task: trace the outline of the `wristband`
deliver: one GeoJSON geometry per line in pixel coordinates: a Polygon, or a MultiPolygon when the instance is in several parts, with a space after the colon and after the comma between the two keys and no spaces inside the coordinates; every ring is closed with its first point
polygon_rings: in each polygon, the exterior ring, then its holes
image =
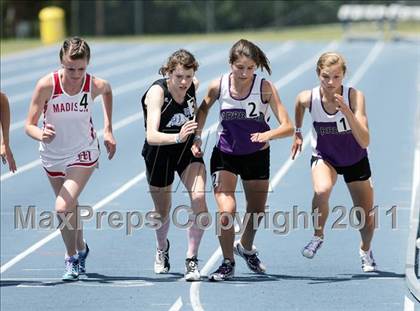
{"type": "Polygon", "coordinates": [[[180,135],[179,133],[176,135],[175,142],[177,144],[181,143],[180,135]]]}
{"type": "Polygon", "coordinates": [[[201,142],[201,136],[197,135],[195,135],[193,139],[193,142],[200,140],[201,142]]]}
{"type": "Polygon", "coordinates": [[[298,127],[300,128],[295,128],[295,133],[297,134],[298,133],[302,133],[302,128],[298,127]]]}

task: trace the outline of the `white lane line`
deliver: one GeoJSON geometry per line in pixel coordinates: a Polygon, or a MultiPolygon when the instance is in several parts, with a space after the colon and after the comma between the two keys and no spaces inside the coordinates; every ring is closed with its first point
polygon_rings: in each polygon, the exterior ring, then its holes
{"type": "Polygon", "coordinates": [[[348,83],[348,84],[353,85],[357,84],[365,74],[371,65],[376,59],[384,47],[384,42],[382,41],[378,41],[368,55],[362,64],[358,67],[357,71],[353,74],[352,78],[348,83]]]}
{"type": "Polygon", "coordinates": [[[21,120],[21,121],[16,122],[10,125],[9,133],[10,132],[12,132],[18,129],[23,128],[25,124],[25,120],[21,120]]]}
{"type": "MultiPolygon", "coordinates": [[[[406,283],[409,290],[414,297],[412,298],[419,300],[420,298],[420,281],[416,273],[416,259],[417,248],[420,248],[420,239],[418,236],[418,231],[420,227],[419,221],[420,219],[420,145],[420,130],[419,126],[420,120],[420,98],[418,95],[418,104],[416,113],[415,136],[415,146],[413,164],[412,190],[411,194],[411,198],[409,224],[409,231],[407,244],[408,244],[406,257],[405,274],[406,283]]],[[[420,75],[418,75],[416,79],[420,79],[420,75]]],[[[418,67],[420,68],[420,63],[418,63],[418,67]]]]}
{"type": "Polygon", "coordinates": [[[271,179],[269,186],[269,194],[272,193],[274,188],[278,185],[281,180],[286,174],[297,159],[303,152],[306,148],[309,143],[310,143],[311,131],[308,131],[305,136],[303,140],[303,145],[300,153],[296,155],[295,161],[290,158],[288,158],[281,168],[277,171],[276,175],[271,179]]]}
{"type": "MultiPolygon", "coordinates": [[[[6,263],[1,266],[0,270],[0,274],[3,273],[26,257],[53,239],[61,233],[58,229],[16,256],[12,259],[6,263]]],[[[115,191],[110,194],[103,199],[96,203],[92,208],[94,210],[101,208],[107,204],[127,191],[139,182],[145,178],[145,172],[143,171],[127,182],[115,191]]]]}
{"type": "Polygon", "coordinates": [[[406,295],[404,298],[404,311],[413,311],[415,310],[415,306],[413,301],[409,298],[406,295]]]}
{"type": "Polygon", "coordinates": [[[41,160],[39,159],[35,160],[34,160],[22,166],[19,166],[17,171],[13,172],[15,173],[9,172],[5,173],[1,175],[0,180],[2,182],[12,177],[16,176],[29,170],[41,164],[41,160]]]}
{"type": "MultiPolygon", "coordinates": [[[[200,300],[199,296],[200,298],[199,290],[201,282],[194,282],[191,284],[190,291],[190,300],[192,307],[194,311],[202,311],[204,310],[202,306],[200,300]]],[[[220,247],[217,248],[217,249],[212,255],[201,270],[201,272],[200,272],[202,276],[207,276],[212,268],[216,263],[222,255],[222,251],[220,247]]]]}
{"type": "Polygon", "coordinates": [[[175,302],[170,308],[169,311],[179,311],[182,307],[183,305],[182,298],[180,295],[177,300],[175,302]]]}
{"type": "MultiPolygon", "coordinates": [[[[368,68],[378,56],[384,45],[382,42],[378,42],[371,50],[367,58],[359,67],[351,81],[351,83],[356,84],[366,72],[368,68]],[[361,66],[366,66],[367,68],[362,70],[361,66]],[[361,73],[357,74],[361,69],[361,73]]],[[[312,66],[308,67],[309,61],[302,64],[284,78],[276,82],[275,87],[279,88],[287,84],[312,67],[318,58],[318,53],[310,59],[312,66]]],[[[201,282],[196,282],[191,285],[190,292],[190,300],[194,311],[203,310],[200,302],[199,293],[199,289],[201,282]]],[[[279,183],[294,163],[294,160],[288,159],[282,166],[271,181],[269,186],[273,189],[279,183]]],[[[208,268],[211,269],[221,254],[220,248],[211,256],[210,260],[214,263],[208,268]],[[219,252],[219,256],[214,255],[219,252]]],[[[302,153],[309,143],[309,139],[311,134],[311,129],[305,135],[302,151],[298,156],[302,153]]],[[[334,50],[338,47],[338,43],[334,41],[322,50],[334,50]]]]}
{"type": "MultiPolygon", "coordinates": [[[[292,71],[282,78],[273,84],[276,86],[277,90],[278,89],[286,85],[301,75],[308,70],[314,67],[314,65],[319,57],[318,53],[312,57],[302,64],[297,67],[292,71]]],[[[321,52],[325,51],[334,50],[338,47],[338,42],[336,41],[332,41],[328,46],[324,48],[321,52]]]]}

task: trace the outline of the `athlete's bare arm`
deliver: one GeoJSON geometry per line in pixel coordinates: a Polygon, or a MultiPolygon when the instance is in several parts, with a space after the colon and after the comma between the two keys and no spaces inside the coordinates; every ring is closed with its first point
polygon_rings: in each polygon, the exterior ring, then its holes
{"type": "Polygon", "coordinates": [[[116,143],[115,139],[113,135],[112,120],[113,99],[112,90],[110,84],[106,81],[102,79],[94,77],[93,80],[93,88],[92,93],[93,101],[97,96],[102,95],[103,102],[104,122],[104,144],[108,154],[108,159],[112,159],[116,151],[116,143]]]}
{"type": "MultiPolygon", "coordinates": [[[[197,124],[197,128],[195,132],[197,136],[201,136],[202,130],[205,124],[208,113],[211,107],[216,100],[220,91],[220,79],[215,79],[209,85],[207,93],[203,99],[199,108],[198,109],[196,119],[197,124]]],[[[203,156],[203,152],[201,149],[202,142],[200,138],[199,140],[195,140],[191,149],[192,152],[195,157],[199,157],[203,156]]]]}
{"type": "MultiPolygon", "coordinates": [[[[295,105],[295,124],[296,128],[301,128],[303,123],[304,116],[305,110],[310,107],[311,94],[311,90],[305,90],[298,94],[295,105]]],[[[296,132],[294,136],[294,140],[292,145],[291,154],[292,160],[294,160],[297,154],[301,151],[303,142],[303,138],[302,133],[296,132]]]]}
{"type": "Polygon", "coordinates": [[[31,137],[36,140],[41,141],[48,143],[52,141],[55,137],[55,133],[54,126],[50,124],[45,124],[45,127],[42,129],[38,127],[38,122],[45,105],[49,100],[52,94],[53,88],[53,83],[51,75],[47,75],[39,80],[37,84],[31,100],[30,106],[25,126],[25,132],[31,137]]]}
{"type": "Polygon", "coordinates": [[[7,97],[4,93],[0,92],[0,120],[1,130],[0,156],[4,164],[8,163],[9,169],[10,171],[14,172],[17,170],[16,165],[13,154],[10,147],[9,140],[10,116],[10,109],[9,102],[7,97]]]}
{"type": "Polygon", "coordinates": [[[267,131],[262,133],[255,133],[251,134],[251,142],[268,142],[269,140],[291,136],[293,133],[293,125],[283,104],[274,85],[269,81],[263,80],[262,90],[263,96],[263,100],[270,105],[271,110],[279,123],[278,127],[267,131]]]}
{"type": "Polygon", "coordinates": [[[352,88],[350,92],[350,98],[351,108],[345,104],[342,96],[338,94],[335,95],[335,101],[337,105],[337,109],[341,111],[345,116],[347,120],[352,131],[352,133],[359,145],[363,148],[367,148],[369,144],[370,139],[365,104],[365,100],[364,96],[362,92],[352,88]]]}

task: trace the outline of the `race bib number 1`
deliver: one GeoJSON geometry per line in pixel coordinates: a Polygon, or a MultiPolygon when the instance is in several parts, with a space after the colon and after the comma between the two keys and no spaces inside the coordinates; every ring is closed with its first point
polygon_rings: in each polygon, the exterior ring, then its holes
{"type": "Polygon", "coordinates": [[[350,130],[350,128],[347,121],[345,117],[343,117],[335,124],[337,124],[337,128],[338,132],[345,132],[350,130]]]}

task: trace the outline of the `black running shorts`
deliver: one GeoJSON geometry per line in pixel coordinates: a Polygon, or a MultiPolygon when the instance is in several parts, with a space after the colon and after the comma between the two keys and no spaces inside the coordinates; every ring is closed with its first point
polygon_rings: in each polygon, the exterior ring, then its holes
{"type": "Polygon", "coordinates": [[[270,171],[270,152],[269,148],[263,149],[251,154],[241,155],[233,155],[222,152],[216,146],[212,152],[210,168],[213,180],[216,172],[224,170],[240,176],[242,180],[265,180],[269,179],[270,171]]]}
{"type": "Polygon", "coordinates": [[[158,187],[165,187],[173,183],[176,171],[181,178],[182,174],[189,164],[196,162],[204,163],[203,159],[194,157],[190,149],[186,148],[181,152],[177,152],[171,153],[164,151],[158,151],[148,155],[144,156],[146,167],[146,175],[148,183],[153,186],[158,187]]]}
{"type": "MultiPolygon", "coordinates": [[[[348,183],[355,181],[362,181],[367,180],[371,177],[371,173],[370,164],[367,156],[356,163],[352,165],[343,167],[335,166],[328,162],[328,164],[332,166],[336,171],[338,175],[343,175],[345,182],[348,183]]],[[[312,156],[311,161],[311,168],[320,160],[326,161],[319,157],[312,156]]]]}

